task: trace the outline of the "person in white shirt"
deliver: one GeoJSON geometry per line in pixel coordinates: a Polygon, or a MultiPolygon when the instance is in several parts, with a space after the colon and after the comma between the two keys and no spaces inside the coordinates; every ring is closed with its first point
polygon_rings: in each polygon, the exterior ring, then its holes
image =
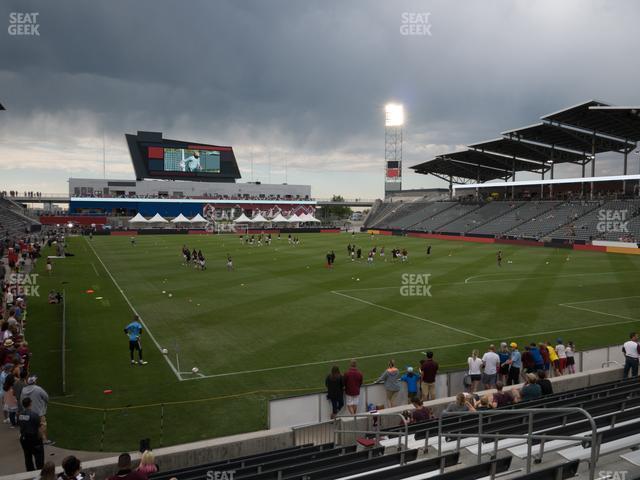
{"type": "Polygon", "coordinates": [[[623,378],[627,378],[630,371],[633,378],[638,376],[638,371],[640,352],[639,354],[640,347],[638,344],[638,336],[636,332],[631,332],[629,336],[630,339],[624,343],[622,350],[625,356],[625,362],[623,374],[623,378]]]}
{"type": "Polygon", "coordinates": [[[497,380],[497,374],[500,367],[500,357],[495,351],[495,346],[490,344],[488,351],[482,356],[482,364],[484,368],[484,372],[482,376],[482,379],[485,389],[489,389],[495,387],[497,380]]]}
{"type": "Polygon", "coordinates": [[[561,338],[557,338],[557,344],[555,347],[556,354],[558,355],[559,361],[559,374],[564,375],[567,364],[566,348],[561,338]]]}
{"type": "Polygon", "coordinates": [[[482,371],[482,360],[479,356],[479,350],[473,350],[471,355],[468,359],[468,374],[471,380],[470,385],[470,393],[475,392],[479,383],[480,383],[482,371]]]}
{"type": "Polygon", "coordinates": [[[568,371],[571,375],[575,373],[575,346],[573,342],[569,341],[566,347],[567,366],[568,371]]]}

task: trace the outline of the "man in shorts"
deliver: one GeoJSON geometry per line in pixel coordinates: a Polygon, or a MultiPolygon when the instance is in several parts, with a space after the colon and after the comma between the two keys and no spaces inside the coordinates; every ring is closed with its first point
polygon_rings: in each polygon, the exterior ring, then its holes
{"type": "Polygon", "coordinates": [[[363,383],[363,375],[357,368],[357,363],[355,359],[350,360],[350,367],[344,375],[344,380],[346,400],[346,404],[348,412],[353,415],[357,413],[359,403],[360,389],[363,383]]]}
{"type": "Polygon", "coordinates": [[[125,327],[124,332],[128,337],[129,341],[130,359],[132,365],[136,365],[136,361],[134,359],[134,351],[137,350],[139,359],[137,364],[141,365],[145,365],[149,362],[144,361],[142,351],[141,345],[140,338],[142,334],[142,326],[139,320],[138,315],[134,315],[134,317],[131,323],[125,327]]]}
{"type": "Polygon", "coordinates": [[[495,387],[497,380],[497,376],[500,365],[500,358],[497,353],[494,345],[490,345],[488,351],[483,355],[482,360],[483,366],[484,368],[482,378],[482,382],[486,390],[495,387]]]}

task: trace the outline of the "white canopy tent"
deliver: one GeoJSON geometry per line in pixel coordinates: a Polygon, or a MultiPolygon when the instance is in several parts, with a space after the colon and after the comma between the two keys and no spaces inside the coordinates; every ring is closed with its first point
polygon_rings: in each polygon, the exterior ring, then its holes
{"type": "Polygon", "coordinates": [[[294,213],[286,220],[290,223],[298,223],[302,221],[300,217],[294,213]]]}
{"type": "Polygon", "coordinates": [[[158,213],[156,213],[153,217],[148,220],[148,223],[167,223],[169,222],[158,213]]]}
{"type": "Polygon", "coordinates": [[[190,221],[192,224],[201,223],[207,223],[207,220],[198,213],[198,214],[193,217],[190,221]]]}
{"type": "Polygon", "coordinates": [[[271,222],[274,223],[286,223],[288,220],[280,213],[278,213],[275,217],[271,219],[271,222]]]}
{"type": "Polygon", "coordinates": [[[253,223],[265,223],[269,222],[262,214],[258,213],[257,215],[250,220],[253,223]]]}
{"type": "Polygon", "coordinates": [[[233,219],[233,223],[250,223],[251,221],[252,220],[243,213],[239,216],[239,217],[234,220],[233,219]]]}
{"type": "Polygon", "coordinates": [[[190,223],[191,221],[181,213],[179,215],[171,220],[171,223],[177,224],[180,223],[190,223]]]}
{"type": "Polygon", "coordinates": [[[148,223],[149,221],[139,213],[137,213],[133,218],[129,219],[129,223],[148,223]]]}

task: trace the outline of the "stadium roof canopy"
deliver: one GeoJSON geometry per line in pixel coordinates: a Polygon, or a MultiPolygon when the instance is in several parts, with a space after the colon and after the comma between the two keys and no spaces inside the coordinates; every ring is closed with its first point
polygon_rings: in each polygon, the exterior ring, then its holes
{"type": "Polygon", "coordinates": [[[640,107],[616,107],[593,100],[563,110],[543,116],[540,123],[503,132],[503,137],[470,145],[469,150],[436,156],[434,159],[411,167],[416,173],[431,174],[454,183],[484,182],[489,180],[515,178],[516,172],[527,171],[543,174],[557,163],[572,163],[582,165],[593,162],[596,154],[607,152],[617,152],[626,155],[633,150],[640,139],[640,107]]]}

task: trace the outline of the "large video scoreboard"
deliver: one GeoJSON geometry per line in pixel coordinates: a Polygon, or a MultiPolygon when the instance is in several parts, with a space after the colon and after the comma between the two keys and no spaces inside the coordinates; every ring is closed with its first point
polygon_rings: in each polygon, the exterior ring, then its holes
{"type": "Polygon", "coordinates": [[[137,179],[153,178],[224,182],[232,182],[241,177],[232,147],[211,145],[165,139],[162,138],[162,134],[158,132],[140,132],[136,135],[127,134],[126,136],[137,179]]]}

